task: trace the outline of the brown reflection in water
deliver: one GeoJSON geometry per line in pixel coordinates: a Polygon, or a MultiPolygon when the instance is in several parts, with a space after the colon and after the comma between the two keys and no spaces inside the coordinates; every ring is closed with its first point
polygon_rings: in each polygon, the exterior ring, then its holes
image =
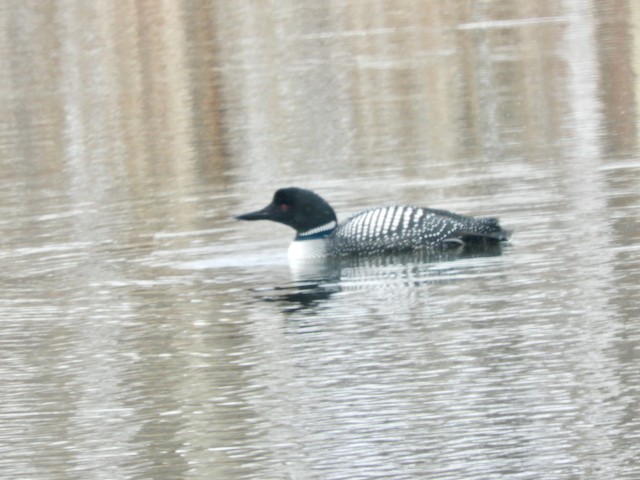
{"type": "MultiPolygon", "coordinates": [[[[400,165],[415,175],[424,164],[438,169],[457,158],[485,158],[492,161],[525,152],[533,158],[553,158],[562,130],[567,66],[563,57],[563,33],[568,21],[566,5],[556,2],[464,3],[457,7],[437,2],[418,4],[403,2],[339,2],[296,8],[287,3],[266,6],[249,2],[214,2],[195,5],[170,2],[128,2],[113,4],[44,5],[15,3],[0,10],[9,28],[2,43],[9,69],[1,76],[8,102],[3,108],[9,130],[19,133],[1,146],[7,158],[22,158],[35,169],[56,175],[71,157],[105,163],[107,175],[125,174],[148,186],[150,179],[188,184],[203,176],[218,182],[233,164],[242,166],[247,176],[273,172],[274,177],[304,164],[321,174],[329,161],[334,175],[352,173],[354,167],[400,165]]],[[[635,30],[628,22],[636,8],[626,1],[612,0],[578,10],[582,22],[592,22],[596,25],[598,67],[603,73],[598,95],[602,95],[608,152],[622,154],[632,151],[636,143],[633,64],[635,30]]]]}

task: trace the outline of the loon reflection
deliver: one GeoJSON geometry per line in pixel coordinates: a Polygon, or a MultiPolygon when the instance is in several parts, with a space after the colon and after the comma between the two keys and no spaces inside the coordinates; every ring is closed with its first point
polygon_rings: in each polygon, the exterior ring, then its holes
{"type": "Polygon", "coordinates": [[[451,249],[440,251],[422,251],[398,254],[379,255],[360,257],[354,256],[341,258],[331,257],[307,259],[289,262],[293,281],[277,287],[256,291],[261,300],[280,304],[285,311],[295,311],[303,309],[315,308],[336,294],[365,289],[391,289],[406,290],[428,284],[456,282],[473,275],[488,265],[482,258],[499,257],[502,253],[502,245],[496,243],[493,247],[451,249]],[[466,276],[459,273],[469,273],[466,276]]]}

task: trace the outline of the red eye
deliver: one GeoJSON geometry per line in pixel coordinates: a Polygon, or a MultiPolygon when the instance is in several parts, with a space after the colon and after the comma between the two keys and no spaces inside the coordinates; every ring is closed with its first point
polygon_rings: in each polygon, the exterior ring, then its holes
{"type": "Polygon", "coordinates": [[[280,209],[282,212],[286,212],[289,208],[289,205],[284,203],[280,205],[280,209]]]}

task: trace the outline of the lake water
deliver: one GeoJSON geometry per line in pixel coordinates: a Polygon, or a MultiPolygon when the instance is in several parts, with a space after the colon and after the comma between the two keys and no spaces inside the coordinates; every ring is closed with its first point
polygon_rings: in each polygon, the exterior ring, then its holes
{"type": "Polygon", "coordinates": [[[16,479],[640,479],[640,158],[638,151],[640,36],[640,3],[631,0],[472,2],[221,2],[8,2],[0,6],[3,31],[0,41],[0,268],[0,477],[16,479]],[[379,258],[333,264],[289,265],[286,254],[293,231],[279,224],[235,222],[231,217],[266,205],[277,187],[296,185],[321,193],[343,218],[362,208],[398,202],[500,217],[504,227],[514,231],[511,243],[492,255],[449,258],[379,258]]]}

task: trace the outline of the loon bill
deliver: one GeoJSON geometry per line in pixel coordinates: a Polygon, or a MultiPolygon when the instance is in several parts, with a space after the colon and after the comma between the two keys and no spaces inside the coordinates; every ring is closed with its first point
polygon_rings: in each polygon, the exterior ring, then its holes
{"type": "Polygon", "coordinates": [[[324,199],[312,191],[294,187],[277,189],[271,203],[261,210],[234,217],[240,220],[270,220],[290,226],[296,231],[296,236],[289,248],[289,256],[293,258],[303,258],[329,256],[372,255],[386,253],[398,253],[454,246],[489,246],[508,240],[510,232],[500,227],[498,219],[493,217],[470,217],[442,210],[403,205],[396,205],[371,208],[355,214],[339,225],[334,210],[324,199]]]}

